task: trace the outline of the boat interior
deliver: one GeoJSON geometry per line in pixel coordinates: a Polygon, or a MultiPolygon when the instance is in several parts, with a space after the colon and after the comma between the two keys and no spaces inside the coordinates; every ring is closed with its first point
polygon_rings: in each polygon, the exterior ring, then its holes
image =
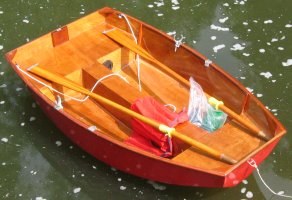
{"type": "MultiPolygon", "coordinates": [[[[168,74],[159,69],[154,63],[142,57],[139,58],[140,67],[138,71],[137,54],[106,36],[103,32],[116,27],[127,31],[123,33],[132,39],[130,31],[125,21],[108,13],[94,13],[88,16],[59,29],[19,48],[11,61],[18,64],[24,70],[35,64],[42,68],[61,75],[73,81],[90,90],[97,84],[93,92],[111,100],[127,108],[138,98],[151,96],[161,103],[174,105],[177,112],[189,107],[189,88],[168,74]],[[141,83],[141,91],[139,87],[139,79],[141,83]]],[[[188,48],[183,47],[174,53],[174,43],[168,36],[162,35],[148,26],[131,21],[134,31],[139,36],[138,43],[151,54],[185,78],[193,76],[206,92],[220,99],[242,117],[259,127],[267,134],[274,137],[284,131],[271,116],[259,103],[257,99],[242,87],[216,68],[204,66],[204,60],[199,56],[193,54],[188,48]]],[[[57,84],[45,80],[35,76],[47,85],[45,86],[23,75],[26,80],[30,82],[44,95],[51,100],[52,104],[58,100],[58,95],[62,99],[63,111],[72,116],[82,124],[89,127],[95,126],[97,131],[122,143],[132,134],[131,123],[131,118],[118,110],[100,103],[92,98],[84,99],[86,96],[57,84]],[[49,86],[65,94],[61,95],[52,90],[49,86]]],[[[245,128],[229,117],[224,126],[211,133],[188,122],[177,125],[176,130],[239,161],[261,148],[266,142],[252,134],[245,128]]],[[[205,155],[194,148],[177,140],[180,148],[172,158],[162,158],[192,167],[200,168],[211,171],[215,170],[224,173],[233,167],[230,165],[205,155]]]]}

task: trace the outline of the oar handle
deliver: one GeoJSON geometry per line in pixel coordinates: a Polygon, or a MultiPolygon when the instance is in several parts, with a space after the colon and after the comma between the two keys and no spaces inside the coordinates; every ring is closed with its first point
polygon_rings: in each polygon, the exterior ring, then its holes
{"type": "Polygon", "coordinates": [[[212,148],[205,145],[193,139],[178,132],[174,128],[170,128],[166,126],[161,124],[154,120],[146,117],[137,113],[114,102],[95,93],[89,91],[83,87],[66,78],[54,73],[50,72],[39,67],[34,67],[29,69],[30,72],[48,80],[56,83],[68,88],[84,94],[96,99],[100,102],[106,104],[115,108],[153,127],[159,130],[164,133],[171,131],[171,135],[181,140],[207,154],[215,158],[225,162],[229,164],[234,164],[238,162],[232,159],[212,148]]]}

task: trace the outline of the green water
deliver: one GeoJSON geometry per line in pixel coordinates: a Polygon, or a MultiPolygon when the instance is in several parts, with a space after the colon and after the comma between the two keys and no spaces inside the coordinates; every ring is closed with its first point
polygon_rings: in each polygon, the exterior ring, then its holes
{"type": "Polygon", "coordinates": [[[285,194],[292,195],[292,171],[291,167],[292,159],[292,137],[289,132],[292,128],[292,110],[291,106],[292,92],[291,88],[292,66],[289,62],[292,57],[292,2],[288,0],[226,1],[179,0],[175,1],[166,0],[96,1],[90,0],[80,1],[48,0],[44,1],[30,0],[0,0],[0,150],[0,199],[150,199],[284,199],[272,195],[264,186],[256,174],[251,175],[246,181],[233,188],[225,189],[216,189],[181,187],[160,184],[160,189],[156,189],[147,181],[118,171],[96,160],[75,146],[55,127],[35,104],[25,86],[12,70],[4,58],[4,53],[13,49],[33,39],[105,6],[113,7],[142,20],[166,32],[176,32],[179,37],[182,33],[186,38],[184,42],[196,49],[237,78],[256,95],[278,118],[288,130],[288,134],[282,139],[277,147],[267,160],[259,167],[264,180],[277,192],[285,190],[285,194]]]}

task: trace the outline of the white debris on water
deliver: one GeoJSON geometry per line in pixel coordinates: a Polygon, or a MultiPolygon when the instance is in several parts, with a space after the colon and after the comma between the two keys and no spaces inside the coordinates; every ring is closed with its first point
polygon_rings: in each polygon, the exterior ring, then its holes
{"type": "Polygon", "coordinates": [[[8,139],[6,138],[2,138],[1,141],[7,143],[8,141],[8,139]]]}
{"type": "Polygon", "coordinates": [[[3,45],[0,45],[0,50],[4,49],[3,48],[3,45]]]}
{"type": "Polygon", "coordinates": [[[155,3],[157,7],[159,7],[164,6],[164,2],[165,1],[161,0],[158,2],[154,2],[154,5],[155,3]]]}
{"type": "Polygon", "coordinates": [[[221,23],[225,23],[229,18],[230,17],[227,17],[219,19],[220,24],[221,23]]]}
{"type": "Polygon", "coordinates": [[[2,105],[5,104],[5,101],[0,101],[1,106],[2,105]]]}
{"type": "Polygon", "coordinates": [[[233,51],[239,51],[245,49],[244,45],[243,47],[244,44],[242,45],[238,43],[236,44],[234,44],[232,48],[229,48],[233,51]]]}
{"type": "Polygon", "coordinates": [[[218,51],[219,50],[225,48],[225,45],[223,44],[219,44],[221,45],[218,45],[214,47],[213,46],[213,50],[216,54],[218,51]]]}
{"type": "Polygon", "coordinates": [[[217,37],[215,36],[211,36],[211,40],[216,40],[217,37]]]}
{"type": "Polygon", "coordinates": [[[156,190],[161,190],[162,191],[166,189],[166,186],[162,185],[150,180],[146,181],[153,186],[156,190]]]}
{"type": "Polygon", "coordinates": [[[285,49],[282,47],[278,47],[278,51],[279,50],[283,51],[285,49]]]}
{"type": "Polygon", "coordinates": [[[250,191],[249,190],[246,194],[246,197],[250,199],[253,198],[253,193],[250,191]]]}
{"type": "Polygon", "coordinates": [[[268,79],[273,76],[272,75],[270,72],[261,72],[260,75],[261,75],[268,79]]]}
{"type": "Polygon", "coordinates": [[[224,3],[223,6],[228,7],[229,7],[229,4],[228,3],[224,3]]]}
{"type": "Polygon", "coordinates": [[[253,91],[253,89],[248,87],[246,87],[247,90],[252,93],[253,91]]]}
{"type": "Polygon", "coordinates": [[[25,19],[22,20],[23,22],[28,24],[29,22],[29,20],[25,19]]]}
{"type": "Polygon", "coordinates": [[[153,8],[155,6],[151,4],[148,5],[149,8],[153,8]]]}
{"type": "Polygon", "coordinates": [[[259,49],[260,54],[261,53],[265,53],[265,49],[259,49]]]}
{"type": "Polygon", "coordinates": [[[61,141],[57,141],[54,143],[58,146],[56,147],[60,147],[62,144],[62,142],[61,141]]]}
{"type": "Polygon", "coordinates": [[[243,22],[243,25],[246,25],[244,26],[248,25],[248,22],[243,22]]]}
{"type": "Polygon", "coordinates": [[[292,64],[292,59],[288,59],[286,62],[282,62],[282,65],[285,67],[291,66],[292,64]]]}
{"type": "Polygon", "coordinates": [[[179,3],[177,0],[171,0],[172,4],[172,9],[174,10],[178,10],[180,8],[179,3]]]}
{"type": "Polygon", "coordinates": [[[36,197],[35,200],[47,200],[45,198],[41,197],[36,197]]]}
{"type": "Polygon", "coordinates": [[[120,186],[120,190],[124,191],[124,189],[125,191],[127,187],[125,186],[120,186]]]}
{"type": "Polygon", "coordinates": [[[255,95],[259,98],[263,96],[263,94],[257,94],[255,95]]]}
{"type": "Polygon", "coordinates": [[[244,186],[241,190],[241,193],[245,193],[246,192],[246,188],[244,186]]]}
{"type": "Polygon", "coordinates": [[[279,40],[276,38],[272,38],[271,42],[277,42],[279,40]]]}
{"type": "Polygon", "coordinates": [[[248,53],[243,53],[243,55],[247,57],[251,55],[248,53]]]}
{"type": "Polygon", "coordinates": [[[176,34],[176,31],[171,31],[166,33],[169,35],[172,36],[176,34]]]}
{"type": "Polygon", "coordinates": [[[160,17],[164,15],[163,13],[158,13],[157,16],[160,17]]]}
{"type": "Polygon", "coordinates": [[[0,84],[0,88],[6,88],[8,86],[6,84],[2,84],[1,86],[0,84]]]}
{"type": "Polygon", "coordinates": [[[23,122],[19,125],[24,126],[25,126],[25,122],[23,122]]]}
{"type": "Polygon", "coordinates": [[[81,188],[79,186],[77,189],[76,187],[73,191],[75,194],[80,192],[81,190],[81,188]]]}
{"type": "Polygon", "coordinates": [[[286,24],[285,27],[287,28],[291,28],[292,26],[292,24],[286,24]]]}
{"type": "Polygon", "coordinates": [[[263,24],[270,24],[274,22],[271,20],[267,20],[263,22],[265,23],[263,24]]]}
{"type": "Polygon", "coordinates": [[[229,28],[226,28],[214,25],[213,23],[211,26],[210,24],[210,28],[214,30],[221,31],[229,31],[229,28]]]}
{"type": "Polygon", "coordinates": [[[32,116],[33,117],[30,117],[29,121],[31,122],[36,120],[36,117],[32,116]]]}

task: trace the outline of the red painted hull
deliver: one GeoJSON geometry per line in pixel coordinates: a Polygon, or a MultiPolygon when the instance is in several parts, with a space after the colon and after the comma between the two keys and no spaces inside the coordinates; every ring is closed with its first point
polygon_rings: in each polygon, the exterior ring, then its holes
{"type": "MultiPolygon", "coordinates": [[[[255,168],[249,165],[248,162],[244,162],[236,168],[227,174],[223,174],[221,175],[208,173],[181,165],[175,165],[167,160],[168,159],[163,160],[134,151],[133,149],[125,148],[124,144],[111,139],[101,134],[97,134],[90,131],[86,127],[74,122],[74,119],[57,110],[44,99],[33,91],[33,96],[37,103],[47,115],[61,131],[77,145],[97,159],[113,167],[130,174],[155,181],[176,185],[200,187],[232,187],[238,184],[252,173],[255,168]]],[[[278,142],[280,138],[279,139],[268,145],[266,147],[251,158],[255,160],[257,164],[260,164],[270,153],[278,142]]]]}

